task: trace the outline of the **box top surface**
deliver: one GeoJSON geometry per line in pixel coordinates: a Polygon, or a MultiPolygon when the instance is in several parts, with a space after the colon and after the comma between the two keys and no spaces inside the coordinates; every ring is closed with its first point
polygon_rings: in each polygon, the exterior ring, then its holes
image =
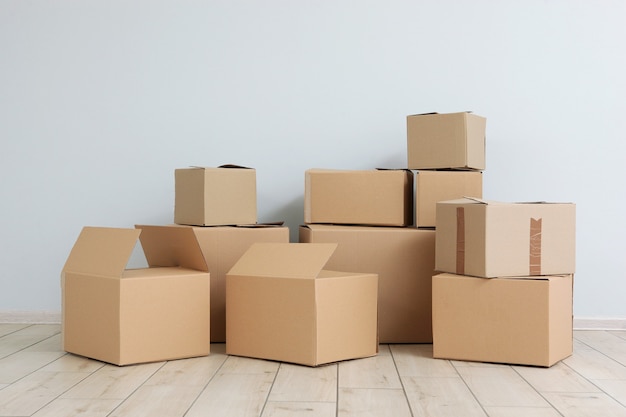
{"type": "Polygon", "coordinates": [[[471,204],[486,205],[495,206],[525,204],[574,204],[567,202],[562,203],[554,202],[541,201],[527,202],[503,202],[491,200],[486,200],[473,197],[466,197],[459,199],[440,201],[436,204],[450,204],[454,205],[465,204],[471,204]]]}
{"type": "Polygon", "coordinates": [[[337,247],[337,243],[255,243],[244,253],[227,274],[232,275],[241,275],[292,278],[304,278],[311,279],[317,277],[337,247]]]}
{"type": "Polygon", "coordinates": [[[152,267],[167,267],[178,266],[201,271],[209,271],[194,233],[192,229],[164,226],[136,226],[136,229],[96,227],[84,227],[76,241],[64,266],[63,272],[85,273],[113,277],[121,277],[126,268],[129,259],[139,237],[148,263],[152,267]]]}
{"type": "Polygon", "coordinates": [[[439,273],[434,276],[440,278],[455,279],[459,279],[463,280],[468,279],[491,280],[514,280],[537,281],[552,281],[562,279],[566,279],[571,278],[572,274],[543,275],[525,276],[508,276],[490,277],[492,278],[484,277],[480,277],[465,275],[461,275],[449,273],[439,273]]]}
{"type": "Polygon", "coordinates": [[[178,169],[195,170],[208,170],[229,169],[239,169],[254,170],[254,168],[233,164],[225,164],[217,167],[196,166],[192,166],[184,168],[180,168],[178,169]]]}

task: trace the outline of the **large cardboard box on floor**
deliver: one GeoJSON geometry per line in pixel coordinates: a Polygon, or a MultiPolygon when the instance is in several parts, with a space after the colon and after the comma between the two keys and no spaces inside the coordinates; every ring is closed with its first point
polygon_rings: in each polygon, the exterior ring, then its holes
{"type": "Polygon", "coordinates": [[[485,142],[486,118],[467,112],[456,113],[442,114],[435,113],[411,115],[407,116],[407,146],[408,168],[413,169],[464,169],[485,170],[485,142]]]}
{"type": "Polygon", "coordinates": [[[206,261],[211,277],[211,311],[210,315],[211,325],[211,342],[226,342],[226,274],[253,243],[260,242],[266,242],[289,243],[289,228],[281,225],[253,225],[251,226],[231,226],[193,227],[195,233],[206,261]]]}
{"type": "Polygon", "coordinates": [[[218,167],[195,167],[175,169],[175,217],[174,222],[178,224],[203,226],[214,225],[230,225],[253,224],[257,222],[256,172],[254,169],[232,165],[225,165],[218,167]]]}
{"type": "Polygon", "coordinates": [[[575,205],[570,203],[506,203],[467,198],[463,199],[437,202],[436,236],[436,271],[483,277],[572,274],[575,272],[575,205]]]}
{"type": "Polygon", "coordinates": [[[191,229],[152,226],[139,229],[126,229],[85,227],[80,234],[63,268],[62,277],[63,310],[62,314],[63,349],[68,352],[118,365],[141,363],[208,355],[210,351],[209,332],[210,277],[196,238],[191,229]],[[138,269],[124,269],[139,238],[149,265],[154,267],[138,269]]]}
{"type": "Polygon", "coordinates": [[[335,243],[339,245],[326,264],[327,268],[335,270],[360,271],[379,274],[379,343],[432,343],[431,307],[432,277],[434,272],[435,244],[435,231],[425,229],[386,227],[315,225],[300,226],[299,233],[300,241],[312,243],[335,243]]]}
{"type": "Polygon", "coordinates": [[[333,362],[376,355],[378,350],[377,327],[377,300],[378,278],[376,274],[352,272],[336,272],[323,269],[337,245],[333,244],[269,243],[254,243],[227,274],[226,305],[226,354],[274,360],[312,366],[333,362]]]}
{"type": "Polygon", "coordinates": [[[482,198],[483,185],[482,176],[482,172],[478,171],[425,170],[415,171],[415,225],[418,227],[436,227],[436,203],[440,201],[458,199],[468,196],[471,197],[482,198]]]}
{"type": "Polygon", "coordinates": [[[571,355],[573,350],[572,313],[573,275],[542,276],[538,277],[482,278],[443,273],[433,277],[433,354],[434,358],[540,366],[548,367],[571,355]]]}
{"type": "Polygon", "coordinates": [[[413,174],[407,170],[348,170],[310,169],[305,172],[304,223],[351,224],[389,226],[406,226],[412,224],[413,216],[413,174]]]}

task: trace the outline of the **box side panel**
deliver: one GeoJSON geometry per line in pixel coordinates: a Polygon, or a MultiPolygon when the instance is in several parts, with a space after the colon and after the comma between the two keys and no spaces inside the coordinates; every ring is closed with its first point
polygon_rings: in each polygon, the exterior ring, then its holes
{"type": "Polygon", "coordinates": [[[317,318],[317,364],[321,364],[350,359],[377,355],[378,348],[377,327],[377,298],[378,280],[376,275],[370,275],[345,276],[341,277],[320,279],[316,280],[317,318]]]}
{"type": "Polygon", "coordinates": [[[469,113],[466,116],[467,138],[467,166],[475,169],[484,170],[486,167],[485,157],[486,147],[486,118],[469,113]]]}
{"type": "Polygon", "coordinates": [[[312,225],[300,229],[300,241],[321,243],[326,242],[338,243],[338,247],[327,263],[325,268],[330,270],[374,273],[379,275],[379,342],[384,343],[432,343],[431,310],[431,281],[434,270],[435,246],[435,231],[409,228],[380,228],[345,226],[326,226],[312,225]]]}
{"type": "Polygon", "coordinates": [[[210,294],[208,273],[189,271],[188,275],[162,276],[127,278],[122,280],[120,297],[121,311],[121,364],[129,364],[209,355],[210,350],[209,331],[209,302],[210,294]]]}
{"type": "Polygon", "coordinates": [[[407,117],[407,144],[408,168],[413,169],[458,168],[466,167],[466,146],[465,113],[416,115],[407,117]]]}
{"type": "Polygon", "coordinates": [[[120,364],[120,306],[119,301],[120,279],[77,274],[67,272],[64,277],[63,294],[64,301],[62,322],[63,332],[63,349],[68,352],[114,364],[120,364]]]}
{"type": "Polygon", "coordinates": [[[544,366],[548,366],[549,339],[548,334],[549,311],[548,300],[549,283],[545,280],[503,279],[492,279],[444,274],[433,276],[433,355],[437,358],[544,366]]]}
{"type": "Polygon", "coordinates": [[[205,170],[204,209],[204,223],[198,225],[222,225],[255,224],[257,219],[256,169],[243,169],[230,168],[226,169],[205,170]]]}
{"type": "Polygon", "coordinates": [[[197,224],[199,225],[204,224],[204,169],[175,169],[175,205],[174,222],[178,224],[197,224]]]}
{"type": "Polygon", "coordinates": [[[226,274],[253,243],[260,242],[266,242],[289,243],[289,229],[285,227],[251,228],[225,227],[196,227],[194,230],[208,266],[211,277],[211,311],[210,315],[211,327],[211,343],[222,343],[226,341],[226,274]]]}
{"type": "Polygon", "coordinates": [[[416,176],[416,225],[419,227],[436,227],[436,202],[441,201],[459,199],[466,196],[482,198],[482,172],[448,171],[419,171],[416,176]]]}
{"type": "Polygon", "coordinates": [[[292,279],[235,275],[228,274],[226,278],[226,354],[311,365],[315,365],[315,299],[313,279],[292,279]]]}
{"type": "Polygon", "coordinates": [[[549,331],[550,343],[550,353],[549,366],[569,356],[573,353],[573,275],[567,275],[560,277],[556,276],[550,280],[550,292],[549,296],[550,312],[550,327],[549,331]]]}

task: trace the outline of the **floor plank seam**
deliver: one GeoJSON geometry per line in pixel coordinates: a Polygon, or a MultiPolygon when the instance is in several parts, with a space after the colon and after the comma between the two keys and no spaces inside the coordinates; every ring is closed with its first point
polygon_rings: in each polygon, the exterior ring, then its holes
{"type": "Polygon", "coordinates": [[[400,374],[392,347],[389,343],[388,346],[390,356],[391,354],[392,361],[400,382],[402,389],[411,417],[414,417],[415,415],[413,408],[410,403],[405,384],[401,375],[400,374]]]}

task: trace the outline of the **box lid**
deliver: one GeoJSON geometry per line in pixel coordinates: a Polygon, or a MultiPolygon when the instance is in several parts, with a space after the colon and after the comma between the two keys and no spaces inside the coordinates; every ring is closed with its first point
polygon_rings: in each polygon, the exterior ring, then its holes
{"type": "Polygon", "coordinates": [[[293,278],[315,278],[323,268],[337,247],[337,243],[254,243],[240,258],[227,274],[232,275],[242,275],[265,276],[293,278]]]}
{"type": "Polygon", "coordinates": [[[208,272],[208,268],[203,254],[193,229],[189,227],[136,225],[135,228],[142,230],[139,237],[147,262],[150,267],[172,267],[177,266],[195,270],[208,272]]]}
{"type": "Polygon", "coordinates": [[[95,227],[84,227],[76,241],[64,266],[63,272],[88,273],[116,277],[120,277],[125,269],[141,231],[132,229],[95,227]]]}

